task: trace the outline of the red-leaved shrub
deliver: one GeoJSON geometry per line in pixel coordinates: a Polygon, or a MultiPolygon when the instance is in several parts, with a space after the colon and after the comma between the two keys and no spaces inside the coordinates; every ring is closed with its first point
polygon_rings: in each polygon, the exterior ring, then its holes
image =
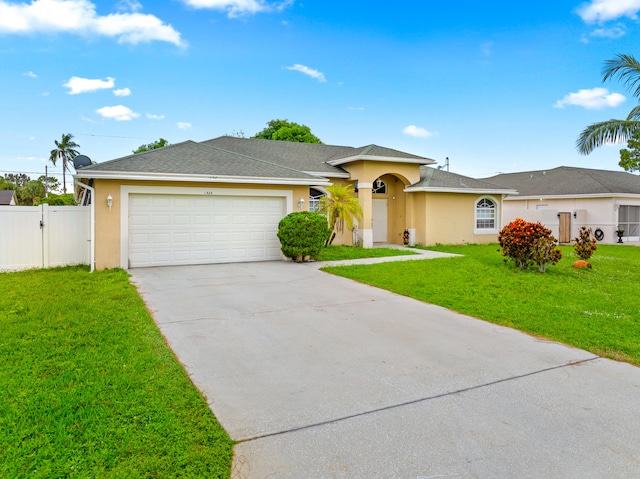
{"type": "Polygon", "coordinates": [[[498,237],[499,243],[502,248],[502,255],[511,258],[520,269],[526,270],[531,264],[536,264],[539,271],[544,272],[548,264],[555,264],[561,259],[562,255],[561,251],[556,249],[558,243],[556,239],[552,236],[551,231],[539,222],[536,223],[528,222],[520,218],[517,218],[502,229],[498,237]]]}

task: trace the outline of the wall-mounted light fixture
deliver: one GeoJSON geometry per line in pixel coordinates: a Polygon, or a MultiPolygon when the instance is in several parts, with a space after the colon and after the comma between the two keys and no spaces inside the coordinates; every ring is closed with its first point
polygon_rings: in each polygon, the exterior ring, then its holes
{"type": "Polygon", "coordinates": [[[574,219],[577,218],[577,213],[575,210],[573,213],[573,217],[574,219]]]}
{"type": "Polygon", "coordinates": [[[107,198],[107,205],[110,211],[112,211],[111,210],[113,203],[113,197],[109,194],[107,198]]]}
{"type": "Polygon", "coordinates": [[[298,202],[298,206],[301,211],[303,207],[305,202],[304,198],[300,198],[300,200],[298,202]]]}

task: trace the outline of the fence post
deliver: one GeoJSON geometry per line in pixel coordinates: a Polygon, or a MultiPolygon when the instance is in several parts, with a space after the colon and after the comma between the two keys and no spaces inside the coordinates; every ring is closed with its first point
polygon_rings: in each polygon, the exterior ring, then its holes
{"type": "Polygon", "coordinates": [[[49,205],[44,202],[41,206],[42,209],[41,214],[41,226],[42,242],[42,268],[49,268],[49,227],[49,205]]]}

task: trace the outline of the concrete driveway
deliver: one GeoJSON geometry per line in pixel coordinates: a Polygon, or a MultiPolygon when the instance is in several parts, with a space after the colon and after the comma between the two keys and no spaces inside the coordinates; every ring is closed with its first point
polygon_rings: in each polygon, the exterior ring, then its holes
{"type": "Polygon", "coordinates": [[[202,390],[217,418],[236,442],[233,479],[276,478],[640,478],[640,368],[599,358],[587,352],[543,340],[319,271],[316,264],[270,262],[139,269],[130,272],[161,330],[197,386],[202,390]]]}

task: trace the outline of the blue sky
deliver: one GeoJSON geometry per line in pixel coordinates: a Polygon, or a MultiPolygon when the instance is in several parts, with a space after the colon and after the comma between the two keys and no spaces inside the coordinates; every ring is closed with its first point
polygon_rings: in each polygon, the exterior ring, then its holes
{"type": "MultiPolygon", "coordinates": [[[[63,133],[73,133],[82,153],[99,162],[125,156],[140,145],[162,137],[174,143],[190,139],[200,141],[240,131],[251,137],[271,119],[284,118],[307,125],[326,144],[361,146],[373,143],[432,158],[442,165],[449,156],[451,171],[479,178],[505,172],[552,168],[563,165],[617,170],[619,145],[603,147],[586,157],[577,154],[574,144],[581,130],[590,123],[624,117],[638,103],[619,82],[600,83],[603,63],[618,53],[638,54],[640,0],[609,0],[536,2],[400,0],[396,2],[317,0],[165,0],[146,1],[36,0],[28,1],[0,0],[0,172],[26,172],[34,178],[44,173],[49,153],[63,133]]],[[[50,173],[61,175],[61,166],[48,165],[50,173]]]]}

